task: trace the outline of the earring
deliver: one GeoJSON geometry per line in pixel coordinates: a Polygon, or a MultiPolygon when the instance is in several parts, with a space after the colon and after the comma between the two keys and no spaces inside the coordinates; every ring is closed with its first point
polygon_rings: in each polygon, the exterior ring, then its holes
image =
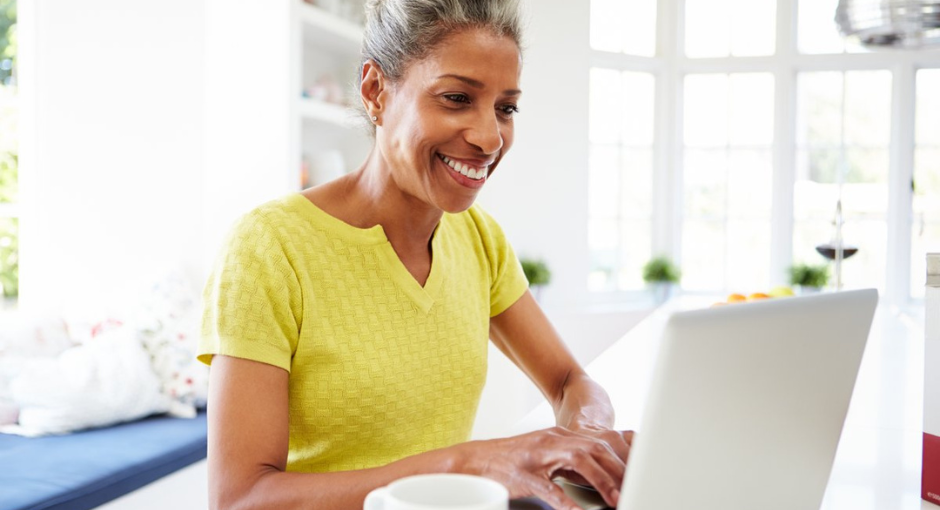
{"type": "Polygon", "coordinates": [[[377,120],[377,116],[372,116],[371,119],[374,124],[377,120]]]}

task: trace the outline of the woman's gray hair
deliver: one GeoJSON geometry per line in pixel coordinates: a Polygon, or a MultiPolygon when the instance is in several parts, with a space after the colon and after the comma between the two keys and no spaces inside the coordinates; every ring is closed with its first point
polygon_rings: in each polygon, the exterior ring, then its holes
{"type": "Polygon", "coordinates": [[[521,49],[521,19],[518,0],[366,0],[366,24],[363,38],[359,76],[361,80],[362,64],[369,59],[373,60],[389,81],[395,82],[403,76],[409,64],[428,55],[445,37],[457,30],[472,28],[488,29],[497,35],[510,37],[521,49]]]}

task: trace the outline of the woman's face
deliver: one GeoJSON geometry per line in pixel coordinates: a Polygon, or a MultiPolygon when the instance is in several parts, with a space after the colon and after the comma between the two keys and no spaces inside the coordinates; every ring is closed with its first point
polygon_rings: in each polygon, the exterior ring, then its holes
{"type": "Polygon", "coordinates": [[[386,86],[381,95],[381,120],[376,132],[376,144],[392,173],[392,178],[402,191],[440,210],[454,213],[468,209],[492,172],[511,146],[513,139],[513,117],[520,94],[518,83],[521,69],[519,48],[513,40],[482,29],[467,29],[448,36],[426,58],[410,63],[400,81],[386,86]]]}

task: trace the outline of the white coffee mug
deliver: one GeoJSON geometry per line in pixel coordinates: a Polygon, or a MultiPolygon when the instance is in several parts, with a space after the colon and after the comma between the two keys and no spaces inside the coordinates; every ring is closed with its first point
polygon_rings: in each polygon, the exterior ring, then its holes
{"type": "Polygon", "coordinates": [[[376,489],[367,495],[363,510],[508,510],[509,493],[507,489],[497,482],[483,477],[459,474],[429,474],[408,477],[397,480],[387,486],[376,489]]]}

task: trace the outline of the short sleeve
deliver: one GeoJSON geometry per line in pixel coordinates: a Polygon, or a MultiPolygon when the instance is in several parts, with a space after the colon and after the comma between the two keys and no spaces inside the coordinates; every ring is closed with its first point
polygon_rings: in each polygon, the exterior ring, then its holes
{"type": "Polygon", "coordinates": [[[261,212],[256,210],[242,217],[236,224],[225,241],[203,292],[203,315],[197,359],[209,365],[213,356],[219,354],[262,362],[290,371],[292,356],[296,349],[302,317],[302,297],[299,283],[283,244],[277,237],[277,230],[271,226],[261,212]]]}
{"type": "Polygon", "coordinates": [[[518,300],[528,288],[528,283],[521,266],[512,247],[506,238],[502,229],[495,220],[478,205],[474,205],[470,211],[480,233],[483,244],[483,248],[490,267],[490,317],[494,317],[502,313],[518,300]]]}

